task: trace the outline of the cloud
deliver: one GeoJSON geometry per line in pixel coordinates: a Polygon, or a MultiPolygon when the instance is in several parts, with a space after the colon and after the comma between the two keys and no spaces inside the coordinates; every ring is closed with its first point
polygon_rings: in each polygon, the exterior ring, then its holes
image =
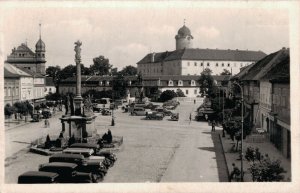
{"type": "Polygon", "coordinates": [[[193,36],[197,36],[202,38],[201,39],[203,38],[214,39],[218,38],[220,34],[220,31],[216,28],[213,26],[200,26],[202,27],[197,28],[195,32],[197,33],[193,36]]]}

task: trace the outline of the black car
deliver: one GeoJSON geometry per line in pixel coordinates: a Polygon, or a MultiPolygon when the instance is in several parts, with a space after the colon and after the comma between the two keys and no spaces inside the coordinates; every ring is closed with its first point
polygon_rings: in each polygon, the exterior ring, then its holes
{"type": "Polygon", "coordinates": [[[57,183],[57,180],[59,176],[59,174],[52,172],[34,171],[29,171],[22,174],[18,177],[18,184],[36,184],[53,183],[57,183]]]}
{"type": "Polygon", "coordinates": [[[39,171],[47,172],[51,172],[59,174],[57,181],[60,183],[90,183],[94,182],[93,177],[92,179],[92,174],[90,173],[77,172],[76,170],[78,165],[73,163],[57,162],[51,162],[53,163],[48,163],[40,165],[39,171]]]}

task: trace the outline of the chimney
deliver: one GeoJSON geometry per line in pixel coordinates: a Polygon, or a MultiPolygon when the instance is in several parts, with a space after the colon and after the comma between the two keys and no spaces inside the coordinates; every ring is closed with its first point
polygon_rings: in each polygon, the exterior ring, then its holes
{"type": "Polygon", "coordinates": [[[151,55],[151,62],[154,63],[155,59],[155,53],[154,51],[151,55]]]}

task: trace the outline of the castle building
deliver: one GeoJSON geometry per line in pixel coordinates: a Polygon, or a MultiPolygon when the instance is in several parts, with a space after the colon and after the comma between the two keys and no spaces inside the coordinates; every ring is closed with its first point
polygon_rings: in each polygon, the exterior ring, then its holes
{"type": "MultiPolygon", "coordinates": [[[[42,41],[41,36],[41,30],[40,31],[39,39],[37,42],[35,46],[35,52],[32,51],[27,45],[27,43],[23,43],[19,46],[16,48],[14,48],[9,56],[7,56],[7,60],[5,62],[13,65],[19,68],[24,68],[32,71],[36,73],[45,74],[45,65],[46,61],[45,56],[45,43],[42,41]]],[[[40,24],[40,30],[41,26],[40,24]]]]}
{"type": "Polygon", "coordinates": [[[175,36],[176,44],[176,50],[156,53],[150,53],[143,57],[137,64],[138,72],[145,76],[151,76],[155,75],[159,76],[164,75],[200,75],[202,71],[206,68],[212,69],[212,75],[219,75],[226,69],[234,75],[240,72],[240,68],[247,66],[261,59],[267,55],[261,51],[237,50],[233,50],[209,49],[205,49],[193,48],[192,42],[194,38],[191,33],[190,29],[184,25],[178,31],[177,35],[175,36]]]}

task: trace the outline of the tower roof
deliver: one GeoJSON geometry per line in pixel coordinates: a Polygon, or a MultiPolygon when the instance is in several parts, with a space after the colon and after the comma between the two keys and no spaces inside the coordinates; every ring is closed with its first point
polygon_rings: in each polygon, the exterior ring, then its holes
{"type": "Polygon", "coordinates": [[[41,39],[41,37],[36,44],[35,47],[36,47],[36,51],[45,51],[45,44],[41,39]]]}
{"type": "Polygon", "coordinates": [[[187,35],[191,36],[191,32],[189,28],[184,25],[183,24],[183,28],[182,26],[178,31],[178,35],[185,36],[189,36],[187,35]]]}

